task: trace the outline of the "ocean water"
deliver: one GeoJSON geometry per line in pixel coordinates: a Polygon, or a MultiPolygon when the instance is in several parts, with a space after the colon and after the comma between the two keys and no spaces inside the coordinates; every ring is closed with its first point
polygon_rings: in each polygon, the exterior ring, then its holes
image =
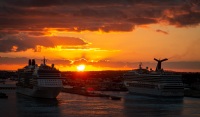
{"type": "Polygon", "coordinates": [[[8,97],[9,95],[8,99],[0,99],[0,117],[200,117],[200,98],[193,98],[185,97],[182,99],[176,99],[178,98],[172,99],[173,98],[168,99],[158,98],[143,96],[139,96],[127,93],[128,92],[105,92],[110,94],[119,96],[123,98],[120,100],[112,100],[107,98],[97,97],[90,97],[82,96],[74,94],[64,93],[63,92],[58,95],[57,99],[44,99],[34,98],[16,93],[15,91],[11,91],[7,92],[8,97]]]}

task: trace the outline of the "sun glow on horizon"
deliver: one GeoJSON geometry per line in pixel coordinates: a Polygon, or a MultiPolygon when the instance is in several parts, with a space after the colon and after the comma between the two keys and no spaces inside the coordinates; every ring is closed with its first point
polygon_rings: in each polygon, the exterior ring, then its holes
{"type": "Polygon", "coordinates": [[[84,71],[85,69],[85,65],[83,64],[79,65],[77,67],[78,72],[79,71],[84,71]]]}

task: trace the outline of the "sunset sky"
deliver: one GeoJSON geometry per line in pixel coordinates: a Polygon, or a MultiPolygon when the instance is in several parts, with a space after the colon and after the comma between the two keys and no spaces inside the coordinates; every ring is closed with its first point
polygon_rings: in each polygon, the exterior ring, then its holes
{"type": "Polygon", "coordinates": [[[16,70],[24,66],[28,63],[28,59],[36,59],[36,63],[40,64],[44,56],[48,59],[47,64],[54,63],[56,68],[65,71],[76,71],[77,66],[81,64],[85,64],[85,70],[91,71],[102,70],[130,70],[137,67],[141,61],[144,67],[149,66],[149,68],[155,69],[156,63],[153,59],[156,58],[161,59],[166,58],[170,59],[162,64],[165,69],[177,71],[189,71],[200,72],[200,0],[0,0],[0,70],[16,70]]]}

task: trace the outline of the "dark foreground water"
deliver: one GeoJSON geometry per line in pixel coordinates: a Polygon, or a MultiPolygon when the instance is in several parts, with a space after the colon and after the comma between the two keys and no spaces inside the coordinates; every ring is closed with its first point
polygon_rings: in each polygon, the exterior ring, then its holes
{"type": "Polygon", "coordinates": [[[123,98],[120,100],[111,100],[107,98],[95,97],[87,97],[74,94],[60,93],[56,100],[43,99],[39,99],[33,98],[15,93],[14,91],[9,91],[11,92],[7,92],[8,99],[0,99],[0,117],[200,117],[200,99],[196,98],[185,97],[182,99],[162,99],[150,97],[132,95],[127,93],[111,92],[115,95],[119,95],[123,98]]]}

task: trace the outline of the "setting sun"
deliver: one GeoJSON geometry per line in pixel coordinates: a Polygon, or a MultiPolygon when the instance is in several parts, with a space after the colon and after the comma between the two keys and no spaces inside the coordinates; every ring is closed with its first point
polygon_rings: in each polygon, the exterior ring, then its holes
{"type": "Polygon", "coordinates": [[[82,65],[78,65],[77,68],[78,71],[84,71],[85,69],[85,65],[81,64],[82,65]]]}

